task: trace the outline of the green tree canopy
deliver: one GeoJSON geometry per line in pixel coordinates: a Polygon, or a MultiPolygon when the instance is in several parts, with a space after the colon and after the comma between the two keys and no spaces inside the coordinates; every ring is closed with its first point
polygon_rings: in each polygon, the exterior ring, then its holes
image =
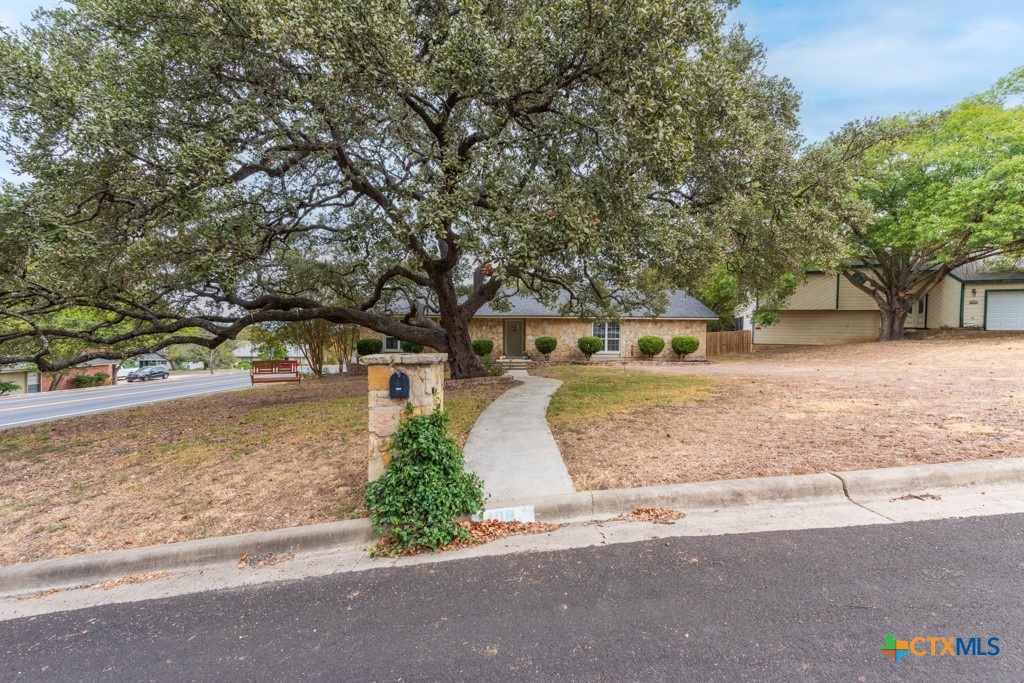
{"type": "Polygon", "coordinates": [[[698,283],[717,260],[744,253],[748,282],[769,281],[829,247],[834,217],[794,190],[797,96],[788,81],[765,74],[762,48],[725,24],[732,0],[342,0],[326,3],[315,0],[82,0],[37,14],[34,26],[0,35],[0,145],[30,182],[5,188],[0,205],[0,362],[28,360],[50,370],[100,355],[119,357],[186,342],[212,347],[257,323],[313,320],[355,324],[449,353],[456,378],[485,372],[471,349],[468,322],[480,307],[512,290],[530,291],[550,304],[559,292],[570,293],[565,312],[595,316],[644,307],[658,312],[666,289],[698,283]],[[70,307],[89,309],[102,323],[84,329],[54,325],[54,312],[70,307]],[[87,349],[67,357],[53,353],[53,341],[66,338],[87,349]]]}
{"type": "Polygon", "coordinates": [[[854,285],[871,296],[881,309],[881,339],[900,339],[908,312],[954,269],[963,265],[1005,254],[1016,255],[1024,248],[1024,107],[1019,103],[1024,90],[1024,69],[1005,78],[987,93],[966,99],[947,111],[852,124],[824,144],[816,153],[838,153],[860,145],[866,152],[853,160],[848,186],[861,208],[845,222],[851,253],[841,270],[854,285]]]}

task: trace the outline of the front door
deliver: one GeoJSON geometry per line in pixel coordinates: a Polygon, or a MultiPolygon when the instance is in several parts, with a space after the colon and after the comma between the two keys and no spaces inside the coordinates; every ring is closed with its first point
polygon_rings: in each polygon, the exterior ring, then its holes
{"type": "Polygon", "coordinates": [[[522,357],[525,350],[525,320],[519,319],[511,319],[504,322],[504,339],[503,348],[504,354],[508,357],[522,357]]]}
{"type": "Polygon", "coordinates": [[[908,314],[904,327],[908,329],[925,329],[927,301],[927,296],[917,302],[908,314]]]}

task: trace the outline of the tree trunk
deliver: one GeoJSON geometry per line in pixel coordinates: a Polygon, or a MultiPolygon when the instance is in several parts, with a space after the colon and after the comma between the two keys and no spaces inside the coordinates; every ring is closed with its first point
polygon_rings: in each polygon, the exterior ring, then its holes
{"type": "Polygon", "coordinates": [[[489,376],[489,373],[473,350],[469,330],[468,323],[462,322],[457,315],[447,316],[441,315],[441,323],[444,328],[448,347],[447,353],[453,379],[460,379],[489,376]]]}
{"type": "Polygon", "coordinates": [[[909,310],[906,306],[895,305],[893,306],[880,307],[880,313],[881,323],[879,336],[876,341],[902,340],[904,337],[904,327],[909,310]]]}

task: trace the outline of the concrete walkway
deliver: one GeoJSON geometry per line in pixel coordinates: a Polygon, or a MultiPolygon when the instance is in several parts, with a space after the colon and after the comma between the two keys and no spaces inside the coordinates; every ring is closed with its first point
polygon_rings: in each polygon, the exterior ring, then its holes
{"type": "Polygon", "coordinates": [[[523,382],[500,397],[483,411],[471,431],[464,449],[468,468],[481,477],[489,494],[488,507],[495,507],[507,502],[554,494],[573,493],[575,489],[546,420],[546,412],[551,396],[563,382],[559,380],[529,376],[526,371],[512,370],[510,375],[523,382]]]}

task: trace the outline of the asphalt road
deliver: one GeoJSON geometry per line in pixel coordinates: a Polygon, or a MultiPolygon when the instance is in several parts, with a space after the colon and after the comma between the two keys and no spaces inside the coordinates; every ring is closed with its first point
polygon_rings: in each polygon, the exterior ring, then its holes
{"type": "Polygon", "coordinates": [[[0,400],[0,429],[163,401],[248,387],[251,383],[247,372],[215,375],[206,374],[175,376],[168,380],[157,380],[129,383],[123,381],[115,386],[78,390],[49,392],[15,396],[0,400]]]}
{"type": "Polygon", "coordinates": [[[0,656],[5,681],[245,681],[315,680],[336,681],[552,681],[1024,681],[1024,514],[874,526],[666,539],[550,553],[489,557],[346,574],[52,614],[0,623],[0,656]],[[905,656],[898,664],[879,650],[889,632],[901,640],[923,637],[998,637],[998,656],[905,656]]]}

